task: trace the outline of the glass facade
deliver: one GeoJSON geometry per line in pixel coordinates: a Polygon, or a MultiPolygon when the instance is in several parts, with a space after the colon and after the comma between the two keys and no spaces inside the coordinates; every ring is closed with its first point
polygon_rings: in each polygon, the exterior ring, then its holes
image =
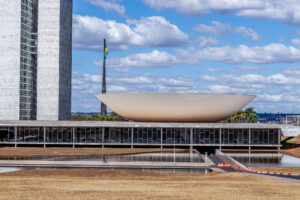
{"type": "Polygon", "coordinates": [[[225,146],[263,145],[276,145],[280,144],[279,138],[280,130],[272,128],[268,129],[263,129],[231,128],[233,129],[225,128],[218,129],[214,128],[138,128],[134,127],[130,128],[112,127],[32,127],[16,127],[17,134],[15,139],[15,129],[12,127],[0,127],[0,142],[18,142],[51,143],[74,144],[97,144],[132,145],[142,145],[146,144],[151,145],[186,145],[201,146],[205,145],[220,146],[220,145],[225,146]]]}
{"type": "Polygon", "coordinates": [[[21,0],[21,38],[20,69],[20,108],[19,112],[20,120],[36,120],[37,106],[37,37],[38,27],[37,29],[38,21],[38,0],[21,0]]]}

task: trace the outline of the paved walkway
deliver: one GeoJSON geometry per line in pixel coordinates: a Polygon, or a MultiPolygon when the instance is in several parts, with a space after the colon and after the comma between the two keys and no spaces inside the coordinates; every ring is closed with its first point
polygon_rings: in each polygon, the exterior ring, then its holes
{"type": "Polygon", "coordinates": [[[57,168],[136,168],[134,169],[141,168],[154,168],[177,169],[181,168],[188,169],[195,169],[200,168],[207,169],[215,166],[209,163],[184,163],[176,162],[178,163],[166,162],[111,162],[105,163],[101,161],[50,161],[28,160],[2,160],[0,163],[0,167],[34,167],[57,168]]]}

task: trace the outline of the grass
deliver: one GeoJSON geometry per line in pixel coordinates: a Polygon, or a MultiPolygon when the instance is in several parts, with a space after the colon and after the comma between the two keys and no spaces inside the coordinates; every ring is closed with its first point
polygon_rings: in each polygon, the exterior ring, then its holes
{"type": "MultiPolygon", "coordinates": [[[[157,152],[172,151],[175,149],[166,149],[152,148],[154,149],[148,148],[73,148],[67,147],[63,148],[59,147],[42,148],[36,147],[37,148],[31,147],[20,147],[16,148],[12,147],[3,147],[5,148],[0,148],[0,156],[29,156],[56,155],[101,155],[105,154],[109,155],[116,154],[129,154],[136,153],[157,152]]],[[[183,150],[177,149],[177,151],[185,151],[183,150]]]]}
{"type": "Polygon", "coordinates": [[[282,172],[286,174],[290,171],[291,173],[296,174],[300,174],[300,167],[248,167],[249,169],[256,170],[260,172],[260,171],[267,172],[268,169],[270,173],[274,173],[272,172],[276,171],[278,175],[281,171],[282,172]]]}
{"type": "Polygon", "coordinates": [[[32,199],[36,200],[55,199],[73,200],[116,199],[136,200],[145,199],[162,199],[183,200],[187,199],[192,200],[197,199],[208,200],[212,199],[217,200],[222,200],[226,199],[235,200],[261,200],[265,199],[280,200],[294,200],[299,199],[300,193],[300,185],[299,183],[245,174],[235,173],[212,173],[208,175],[192,174],[169,174],[147,173],[129,171],[107,170],[28,170],[3,174],[0,174],[0,200],[18,200],[20,199],[25,200],[32,199]]]}
{"type": "MultiPolygon", "coordinates": [[[[287,154],[289,154],[293,156],[298,157],[300,158],[300,147],[296,147],[298,148],[294,148],[286,150],[280,150],[283,152],[287,154]]],[[[300,167],[300,164],[299,165],[300,167]]]]}

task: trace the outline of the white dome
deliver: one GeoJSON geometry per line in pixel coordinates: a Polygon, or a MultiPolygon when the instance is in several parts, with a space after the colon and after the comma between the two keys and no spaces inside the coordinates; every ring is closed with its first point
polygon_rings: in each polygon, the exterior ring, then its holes
{"type": "Polygon", "coordinates": [[[113,111],[126,118],[133,121],[154,122],[216,122],[224,119],[239,111],[256,97],[255,95],[243,95],[221,94],[209,94],[193,93],[189,94],[181,93],[124,93],[120,94],[100,94],[96,96],[113,111]]]}

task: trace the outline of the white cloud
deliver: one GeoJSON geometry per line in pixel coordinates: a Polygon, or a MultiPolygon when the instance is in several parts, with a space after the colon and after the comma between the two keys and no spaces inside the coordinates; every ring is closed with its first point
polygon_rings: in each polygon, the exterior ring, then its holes
{"type": "Polygon", "coordinates": [[[210,33],[212,34],[219,35],[233,31],[231,25],[227,24],[223,24],[217,21],[213,21],[211,22],[212,26],[207,25],[203,24],[199,24],[195,27],[195,31],[196,30],[200,32],[210,33]]]}
{"type": "Polygon", "coordinates": [[[218,73],[222,72],[222,69],[218,68],[208,68],[207,71],[213,73],[218,73]]]}
{"type": "Polygon", "coordinates": [[[106,0],[85,0],[88,2],[94,5],[102,8],[106,10],[106,11],[111,10],[115,11],[121,15],[125,16],[125,7],[119,4],[114,1],[106,0]]]}
{"type": "Polygon", "coordinates": [[[201,50],[190,49],[186,50],[181,49],[177,50],[178,56],[187,57],[195,62],[197,60],[209,60],[213,61],[226,63],[230,64],[251,63],[260,63],[264,64],[271,63],[278,63],[282,62],[283,63],[288,62],[286,63],[300,62],[300,50],[292,46],[286,46],[282,44],[273,43],[265,46],[259,46],[249,47],[245,45],[240,45],[237,47],[226,46],[220,47],[207,47],[201,50]]]}
{"type": "Polygon", "coordinates": [[[211,10],[215,10],[217,13],[226,14],[234,14],[238,16],[243,16],[248,17],[268,19],[277,19],[290,24],[300,24],[300,5],[298,0],[216,0],[212,1],[202,0],[174,0],[170,1],[152,0],[143,0],[143,2],[151,7],[159,10],[164,9],[172,9],[187,16],[199,17],[210,12],[211,10]]]}
{"type": "Polygon", "coordinates": [[[200,37],[199,36],[197,40],[200,44],[200,47],[204,47],[213,45],[217,45],[218,44],[218,40],[215,39],[211,37],[207,37],[201,36],[200,37]]]}
{"type": "Polygon", "coordinates": [[[234,32],[242,35],[245,36],[251,37],[251,39],[256,41],[261,40],[261,38],[253,29],[244,27],[245,26],[233,27],[228,24],[223,24],[220,22],[216,21],[212,21],[211,24],[213,25],[209,26],[204,24],[200,24],[195,27],[195,30],[202,32],[209,33],[217,35],[225,34],[230,32],[234,32]]]}
{"type": "Polygon", "coordinates": [[[281,101],[283,96],[281,95],[283,94],[273,95],[267,94],[263,94],[259,96],[258,99],[258,100],[269,101],[273,102],[277,102],[281,101]]]}
{"type": "Polygon", "coordinates": [[[220,83],[229,84],[238,84],[242,86],[245,84],[251,84],[272,85],[295,85],[300,84],[300,78],[295,78],[289,77],[283,74],[274,74],[269,76],[265,76],[257,74],[247,74],[245,75],[238,76],[230,75],[222,75],[218,77],[205,75],[201,76],[201,80],[212,82],[217,81],[220,83]]]}
{"type": "Polygon", "coordinates": [[[257,66],[236,66],[234,67],[241,71],[257,71],[261,70],[261,67],[257,66]]]}
{"type": "Polygon", "coordinates": [[[291,43],[297,46],[300,46],[300,38],[296,38],[292,40],[291,43]]]}
{"type": "MultiPolygon", "coordinates": [[[[181,76],[168,77],[164,77],[157,75],[150,74],[136,75],[133,74],[129,75],[107,75],[107,92],[110,93],[138,92],[194,92],[194,85],[192,81],[185,77],[181,76]]],[[[72,111],[75,112],[79,111],[92,112],[96,112],[100,110],[100,104],[99,100],[94,95],[100,93],[101,89],[101,74],[80,74],[76,72],[73,72],[72,93],[72,111]]]]}
{"type": "Polygon", "coordinates": [[[244,27],[245,26],[239,26],[241,27],[236,27],[234,30],[235,32],[240,34],[244,36],[248,36],[252,38],[252,40],[257,41],[262,39],[261,36],[258,35],[253,29],[244,27]]]}
{"type": "MultiPolygon", "coordinates": [[[[123,58],[114,58],[110,59],[106,62],[108,67],[117,68],[128,68],[133,67],[142,68],[149,67],[154,68],[159,67],[157,68],[166,67],[170,67],[179,64],[180,60],[178,60],[175,56],[170,54],[166,52],[161,52],[157,50],[153,50],[152,52],[147,53],[143,53],[133,54],[123,58]]],[[[102,66],[102,61],[99,61],[94,64],[102,66]]]]}
{"type": "Polygon", "coordinates": [[[129,20],[126,24],[117,22],[112,20],[103,20],[97,17],[74,15],[73,18],[73,48],[79,50],[85,50],[98,51],[102,50],[103,38],[107,39],[109,50],[126,50],[130,46],[140,46],[163,47],[185,46],[188,42],[188,35],[182,32],[177,26],[172,24],[164,18],[159,16],[147,17],[140,20],[129,20]]]}

